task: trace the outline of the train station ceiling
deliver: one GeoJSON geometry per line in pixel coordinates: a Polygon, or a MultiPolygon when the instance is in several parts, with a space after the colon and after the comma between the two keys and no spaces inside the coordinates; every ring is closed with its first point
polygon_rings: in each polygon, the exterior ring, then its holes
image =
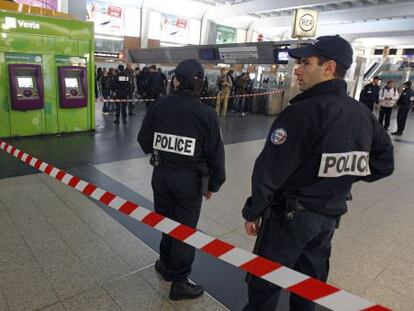
{"type": "Polygon", "coordinates": [[[355,42],[360,42],[366,45],[386,45],[391,40],[394,45],[414,45],[414,0],[357,0],[349,1],[335,0],[241,0],[176,0],[172,1],[150,0],[144,0],[143,4],[160,10],[167,9],[172,13],[190,18],[207,18],[219,24],[232,27],[254,30],[273,40],[290,39],[291,26],[293,21],[292,15],[295,9],[302,8],[314,9],[319,11],[319,19],[317,35],[340,34],[355,42]]]}

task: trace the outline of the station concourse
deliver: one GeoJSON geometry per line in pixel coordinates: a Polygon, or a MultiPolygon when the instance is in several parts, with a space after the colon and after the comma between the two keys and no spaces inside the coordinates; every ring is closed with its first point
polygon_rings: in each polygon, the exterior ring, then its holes
{"type": "MultiPolygon", "coordinates": [[[[209,95],[215,96],[212,90],[221,68],[235,68],[235,72],[249,71],[255,83],[256,95],[245,101],[244,115],[231,111],[219,120],[226,156],[226,182],[211,200],[203,201],[198,230],[250,252],[256,239],[246,235],[241,210],[250,191],[253,164],[264,144],[273,121],[286,106],[296,84],[292,64],[272,63],[260,53],[268,48],[272,50],[270,58],[274,63],[281,42],[291,42],[290,31],[293,10],[302,8],[320,11],[317,35],[339,33],[351,42],[356,56],[351,74],[346,77],[349,94],[357,99],[362,88],[376,76],[381,76],[381,89],[388,80],[394,80],[398,89],[405,80],[414,80],[413,39],[414,1],[368,0],[336,1],[301,1],[301,5],[292,7],[282,1],[236,0],[180,0],[176,7],[154,0],[136,5],[134,1],[101,1],[98,6],[110,5],[113,13],[122,7],[123,23],[127,18],[126,10],[142,13],[138,28],[140,47],[132,46],[126,49],[126,59],[104,59],[114,51],[102,51],[107,56],[96,56],[92,42],[99,44],[106,40],[117,42],[115,34],[105,35],[91,31],[91,22],[68,19],[68,14],[81,20],[82,12],[90,11],[91,1],[62,1],[55,7],[28,8],[16,4],[23,12],[9,11],[11,4],[0,8],[0,24],[6,24],[6,17],[17,19],[16,29],[4,27],[0,47],[0,75],[10,82],[0,82],[0,140],[75,176],[153,211],[153,195],[151,185],[152,166],[137,142],[137,135],[148,107],[141,97],[135,100],[134,114],[118,125],[113,123],[114,114],[102,114],[104,102],[100,85],[96,98],[94,90],[94,67],[110,68],[129,61],[141,67],[152,64],[151,58],[168,54],[177,59],[152,59],[169,75],[183,53],[193,53],[203,64],[210,80],[209,95]],[[151,19],[161,14],[168,15],[199,29],[197,45],[181,38],[171,41],[161,34],[155,39],[151,19]],[[219,57],[220,43],[231,49],[236,46],[251,52],[252,45],[257,48],[259,59],[251,64],[244,59],[239,65],[219,57]],[[30,39],[32,29],[18,30],[19,21],[24,19],[40,26],[53,25],[38,43],[30,39]],[[36,107],[20,106],[23,96],[29,96],[36,107]],[[181,6],[190,5],[195,9],[186,15],[181,6]],[[43,43],[47,42],[57,50],[49,53],[43,43]],[[218,42],[233,35],[234,28],[234,42],[218,42]],[[44,77],[44,85],[38,84],[37,77],[44,77]],[[212,40],[208,33],[221,34],[212,40]],[[259,34],[267,41],[260,45],[259,34]],[[39,95],[41,86],[45,94],[39,95]],[[30,87],[32,93],[23,92],[30,87]]],[[[204,286],[206,293],[196,300],[173,301],[168,298],[169,286],[154,269],[161,233],[90,198],[29,166],[0,149],[0,311],[40,310],[44,311],[99,310],[241,310],[248,300],[244,271],[197,250],[191,280],[204,286]]],[[[410,311],[414,309],[414,212],[413,208],[414,168],[412,164],[414,148],[414,114],[410,108],[403,136],[390,136],[394,146],[395,170],[391,176],[372,184],[359,182],[354,185],[348,213],[343,216],[334,236],[328,283],[393,310],[410,311]]],[[[277,311],[288,310],[288,292],[283,292],[277,311]]],[[[397,130],[397,108],[393,109],[389,134],[397,130]]],[[[136,34],[123,30],[122,40],[130,44],[136,34]]],[[[214,98],[206,103],[214,107],[214,98]]]]}

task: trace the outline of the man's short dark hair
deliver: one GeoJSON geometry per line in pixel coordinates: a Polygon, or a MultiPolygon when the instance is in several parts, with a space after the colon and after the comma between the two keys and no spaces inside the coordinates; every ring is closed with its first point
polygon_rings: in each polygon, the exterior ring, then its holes
{"type": "Polygon", "coordinates": [[[157,70],[157,67],[155,65],[151,65],[149,68],[149,69],[156,70],[157,70]]]}
{"type": "MultiPolygon", "coordinates": [[[[336,79],[343,80],[347,71],[343,65],[337,62],[336,63],[336,69],[334,75],[336,79]]],[[[326,62],[333,59],[330,59],[323,56],[316,56],[318,59],[318,65],[321,66],[326,62]]]]}

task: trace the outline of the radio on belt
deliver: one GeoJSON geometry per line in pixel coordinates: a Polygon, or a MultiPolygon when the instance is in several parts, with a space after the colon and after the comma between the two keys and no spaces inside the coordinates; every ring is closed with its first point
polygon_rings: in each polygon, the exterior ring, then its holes
{"type": "Polygon", "coordinates": [[[88,87],[87,84],[87,74],[86,67],[76,66],[59,66],[58,69],[59,92],[60,106],[62,108],[78,108],[87,106],[88,87]]]}
{"type": "Polygon", "coordinates": [[[11,96],[11,110],[29,110],[42,109],[44,106],[44,90],[41,66],[33,64],[8,64],[11,96]]]}

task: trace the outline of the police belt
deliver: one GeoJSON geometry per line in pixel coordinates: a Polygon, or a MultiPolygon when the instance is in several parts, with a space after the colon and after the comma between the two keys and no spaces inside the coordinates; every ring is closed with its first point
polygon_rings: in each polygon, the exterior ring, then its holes
{"type": "MultiPolygon", "coordinates": [[[[314,213],[323,215],[331,218],[336,220],[336,228],[339,228],[340,220],[341,216],[337,216],[329,215],[308,209],[298,200],[294,198],[289,197],[285,197],[280,200],[277,200],[270,208],[276,213],[282,214],[285,220],[289,221],[294,219],[296,213],[299,212],[308,211],[314,213]]],[[[350,192],[349,194],[350,198],[351,196],[350,192]]],[[[347,200],[351,200],[351,198],[347,200]]]]}

